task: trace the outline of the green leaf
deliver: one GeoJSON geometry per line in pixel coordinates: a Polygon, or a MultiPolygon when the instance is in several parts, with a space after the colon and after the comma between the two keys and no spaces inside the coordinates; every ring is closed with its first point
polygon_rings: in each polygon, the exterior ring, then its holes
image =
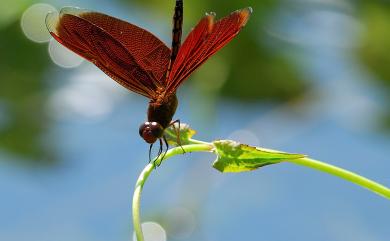
{"type": "Polygon", "coordinates": [[[213,167],[222,172],[241,172],[254,170],[261,167],[266,165],[275,164],[286,160],[297,159],[305,157],[305,155],[299,154],[294,154],[282,152],[277,151],[263,148],[250,146],[233,141],[229,140],[219,140],[213,142],[217,156],[217,159],[213,162],[213,167]]]}
{"type": "Polygon", "coordinates": [[[187,124],[183,123],[180,124],[180,129],[178,123],[175,123],[175,124],[166,129],[164,134],[169,144],[174,146],[178,146],[178,141],[180,141],[180,144],[183,145],[190,144],[190,140],[196,133],[196,131],[190,128],[191,127],[187,124]],[[180,140],[179,140],[177,135],[180,130],[180,140]]]}

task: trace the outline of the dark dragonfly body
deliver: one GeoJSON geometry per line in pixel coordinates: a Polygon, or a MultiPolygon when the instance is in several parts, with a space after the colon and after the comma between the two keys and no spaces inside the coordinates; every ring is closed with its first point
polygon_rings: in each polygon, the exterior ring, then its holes
{"type": "MultiPolygon", "coordinates": [[[[156,101],[152,100],[149,103],[148,111],[147,113],[148,121],[140,126],[139,134],[147,143],[151,144],[149,151],[149,160],[153,143],[158,139],[160,139],[160,146],[158,156],[162,153],[162,143],[161,139],[163,140],[167,148],[164,154],[164,156],[168,148],[168,144],[166,139],[164,136],[164,130],[176,122],[172,122],[173,115],[174,115],[178,105],[178,101],[175,93],[168,97],[165,101],[157,101],[163,98],[158,98],[156,101]]],[[[181,42],[183,19],[183,0],[176,0],[176,4],[174,12],[173,20],[172,41],[171,52],[169,64],[167,69],[166,78],[168,78],[174,62],[179,51],[180,46],[181,42]]],[[[179,130],[180,128],[180,121],[176,120],[179,124],[179,130]]]]}

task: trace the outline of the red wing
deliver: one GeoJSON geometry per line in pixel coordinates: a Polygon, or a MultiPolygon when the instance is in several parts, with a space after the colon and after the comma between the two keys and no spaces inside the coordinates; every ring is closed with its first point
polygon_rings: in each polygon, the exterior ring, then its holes
{"type": "Polygon", "coordinates": [[[206,15],[190,33],[184,42],[173,65],[172,71],[169,75],[166,91],[168,93],[175,92],[179,85],[186,79],[210,57],[232,40],[246,24],[252,12],[252,8],[245,8],[231,13],[231,14],[215,22],[214,21],[214,15],[206,15]]]}
{"type": "Polygon", "coordinates": [[[165,76],[167,69],[171,52],[171,50],[159,39],[149,32],[137,26],[119,19],[100,13],[79,10],[78,15],[82,18],[103,29],[122,44],[135,58],[140,65],[147,71],[151,73],[156,79],[162,82],[165,82],[165,76]]]}
{"type": "Polygon", "coordinates": [[[118,19],[99,13],[82,11],[76,8],[63,8],[59,15],[53,14],[49,14],[46,19],[46,23],[49,30],[53,37],[59,42],[76,53],[85,58],[93,63],[113,79],[125,87],[135,92],[150,98],[154,98],[154,94],[158,87],[163,85],[166,69],[169,61],[170,51],[168,47],[150,33],[136,26],[118,19]]]}

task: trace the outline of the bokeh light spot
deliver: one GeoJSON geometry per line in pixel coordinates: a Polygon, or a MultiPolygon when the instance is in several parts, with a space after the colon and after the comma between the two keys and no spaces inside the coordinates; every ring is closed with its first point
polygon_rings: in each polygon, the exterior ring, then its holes
{"type": "Polygon", "coordinates": [[[168,235],[176,239],[188,239],[193,233],[195,229],[196,225],[196,219],[194,214],[188,209],[186,208],[179,207],[169,210],[167,217],[167,222],[169,225],[167,228],[168,235]]]}
{"type": "MultiPolygon", "coordinates": [[[[146,223],[142,223],[142,228],[144,236],[144,240],[147,241],[166,241],[167,239],[167,237],[166,232],[162,226],[155,222],[144,222],[146,223]]],[[[133,241],[137,241],[135,233],[134,233],[133,237],[133,241]]]]}
{"type": "Polygon", "coordinates": [[[48,48],[49,54],[54,63],[62,67],[67,68],[73,68],[78,66],[83,62],[83,58],[74,53],[63,46],[55,40],[51,39],[49,43],[49,47],[48,48]]]}
{"type": "Polygon", "coordinates": [[[21,18],[21,27],[23,32],[27,38],[35,42],[40,42],[38,43],[46,42],[50,40],[51,36],[45,25],[45,18],[48,13],[56,11],[54,7],[48,4],[39,3],[31,6],[25,10],[21,18]]]}

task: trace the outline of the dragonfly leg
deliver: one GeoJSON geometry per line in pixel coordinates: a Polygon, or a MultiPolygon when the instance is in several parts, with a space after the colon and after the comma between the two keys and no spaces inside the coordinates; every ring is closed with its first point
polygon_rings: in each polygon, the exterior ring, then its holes
{"type": "Polygon", "coordinates": [[[152,148],[154,143],[152,143],[151,145],[150,143],[149,152],[149,163],[150,163],[152,159],[151,156],[152,148]]]}
{"type": "Polygon", "coordinates": [[[183,152],[183,154],[186,153],[183,147],[182,146],[180,136],[180,123],[181,125],[180,119],[178,119],[172,122],[171,123],[170,125],[172,126],[176,133],[177,140],[176,140],[178,144],[181,148],[183,152]],[[177,123],[178,123],[178,129],[176,128],[174,124],[177,123]]]}

